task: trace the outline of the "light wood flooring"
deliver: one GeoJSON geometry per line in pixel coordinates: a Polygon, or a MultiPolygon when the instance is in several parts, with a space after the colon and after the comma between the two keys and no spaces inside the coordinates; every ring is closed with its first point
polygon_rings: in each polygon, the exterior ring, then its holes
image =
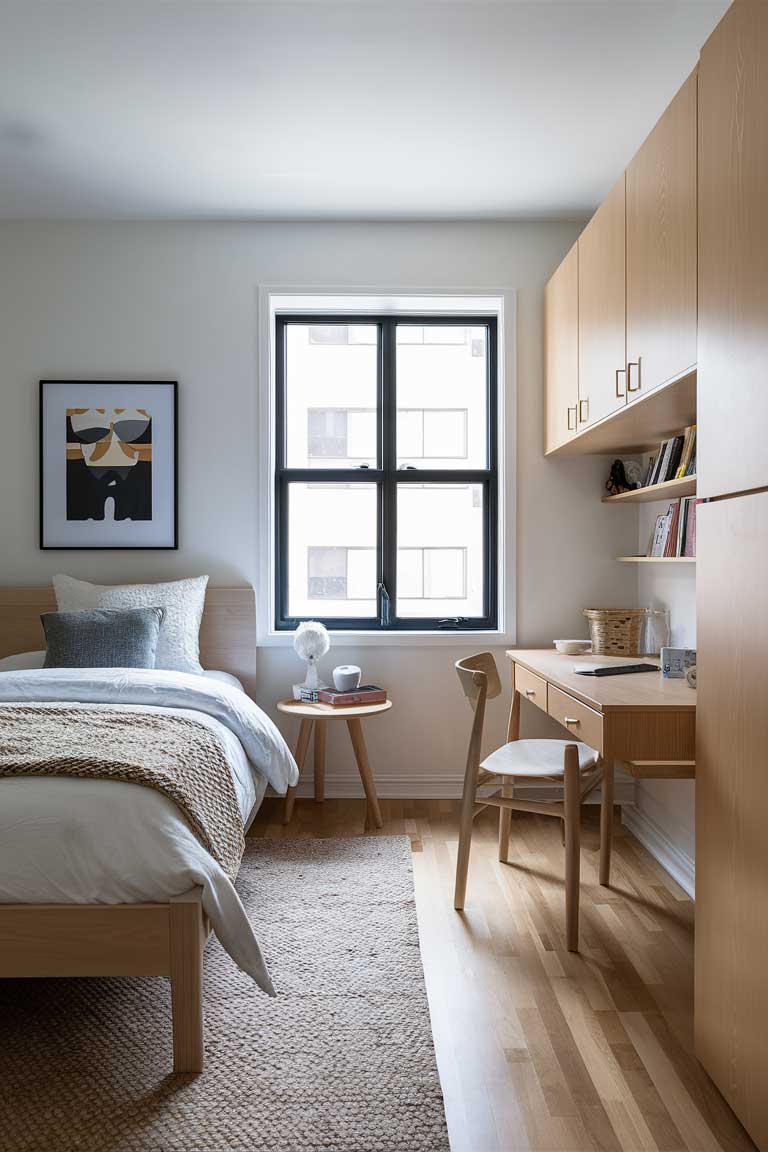
{"type": "MultiPolygon", "coordinates": [[[[754,1152],[752,1143],[692,1053],[693,903],[631,835],[616,828],[611,889],[597,884],[598,828],[588,815],[583,820],[580,954],[567,953],[564,940],[563,852],[557,820],[517,813],[513,816],[509,866],[497,862],[497,814],[488,810],[475,820],[466,909],[458,914],[452,906],[458,826],[457,801],[381,801],[385,824],[378,835],[406,834],[411,838],[421,943],[434,1035],[453,1152],[569,1152],[584,1149],[617,1152],[754,1152]]],[[[282,804],[267,800],[249,834],[272,837],[360,835],[364,830],[364,802],[355,800],[299,801],[290,827],[281,825],[282,804]]]]}

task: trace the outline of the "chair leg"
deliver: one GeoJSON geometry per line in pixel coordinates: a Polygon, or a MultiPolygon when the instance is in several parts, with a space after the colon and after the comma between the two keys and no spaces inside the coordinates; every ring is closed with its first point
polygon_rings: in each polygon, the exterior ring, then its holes
{"type": "Polygon", "coordinates": [[[578,951],[579,923],[580,867],[580,812],[581,808],[580,781],[578,750],[575,745],[568,745],[565,750],[564,759],[565,858],[566,918],[566,946],[569,951],[578,951]]]}
{"type": "MultiPolygon", "coordinates": [[[[508,863],[509,843],[512,813],[511,809],[501,807],[499,811],[498,856],[499,862],[508,863]]],[[[502,782],[501,791],[502,797],[512,799],[514,794],[514,779],[505,777],[502,782]]]]}
{"type": "Polygon", "coordinates": [[[459,910],[464,909],[474,812],[476,789],[474,780],[468,772],[465,781],[462,802],[456,875],[454,901],[454,909],[459,910]]]}

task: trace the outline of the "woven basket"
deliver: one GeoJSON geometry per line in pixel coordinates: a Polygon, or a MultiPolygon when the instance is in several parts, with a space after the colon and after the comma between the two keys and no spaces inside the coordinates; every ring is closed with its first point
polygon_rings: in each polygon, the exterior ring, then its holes
{"type": "Polygon", "coordinates": [[[646,609],[584,609],[583,613],[589,620],[593,654],[633,656],[640,654],[641,648],[643,620],[646,614],[646,609]]]}

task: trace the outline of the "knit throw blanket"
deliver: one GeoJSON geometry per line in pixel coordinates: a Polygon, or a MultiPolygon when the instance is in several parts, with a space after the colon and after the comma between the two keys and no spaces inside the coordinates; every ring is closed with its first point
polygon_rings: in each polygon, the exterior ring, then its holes
{"type": "Polygon", "coordinates": [[[184,717],[104,704],[87,705],[46,703],[0,705],[0,777],[61,776],[115,780],[145,786],[163,793],[181,810],[198,839],[234,881],[244,852],[244,829],[230,768],[221,742],[207,726],[184,717]]]}

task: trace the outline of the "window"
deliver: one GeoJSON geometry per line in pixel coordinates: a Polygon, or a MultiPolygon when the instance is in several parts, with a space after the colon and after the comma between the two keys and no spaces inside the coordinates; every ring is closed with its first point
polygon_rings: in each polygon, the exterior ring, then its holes
{"type": "Polygon", "coordinates": [[[330,628],[373,630],[491,629],[497,626],[497,449],[496,444],[497,318],[276,314],[276,628],[293,630],[302,619],[320,619],[330,628]]]}

